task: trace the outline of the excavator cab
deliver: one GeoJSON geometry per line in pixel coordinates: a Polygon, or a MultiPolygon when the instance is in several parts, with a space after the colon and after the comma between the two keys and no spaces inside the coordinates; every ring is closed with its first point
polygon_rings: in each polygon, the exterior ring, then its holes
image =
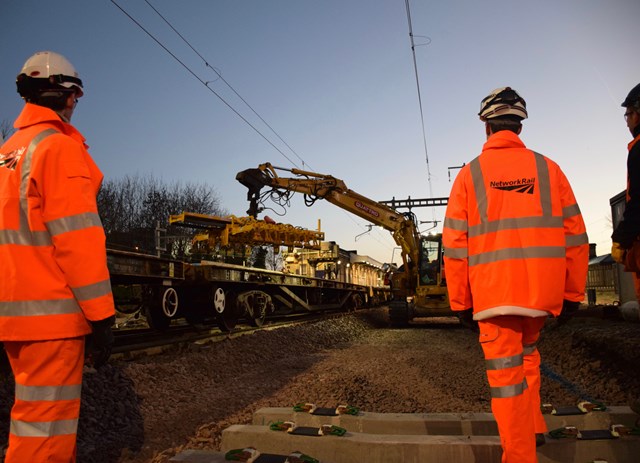
{"type": "Polygon", "coordinates": [[[439,267],[438,262],[438,243],[422,239],[421,244],[421,249],[419,271],[420,284],[427,285],[437,284],[439,267]]]}
{"type": "Polygon", "coordinates": [[[419,275],[420,285],[441,285],[443,280],[442,275],[443,258],[442,239],[441,234],[435,234],[421,237],[421,248],[419,268],[419,275]]]}

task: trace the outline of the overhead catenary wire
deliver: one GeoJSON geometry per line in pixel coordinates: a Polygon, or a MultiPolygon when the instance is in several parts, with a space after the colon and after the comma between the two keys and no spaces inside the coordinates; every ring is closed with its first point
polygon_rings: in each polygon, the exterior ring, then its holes
{"type": "MultiPolygon", "coordinates": [[[[158,45],[185,69],[190,74],[203,85],[230,109],[250,127],[295,167],[299,167],[296,163],[273,143],[261,132],[218,93],[208,85],[210,82],[203,79],[166,46],[120,5],[114,0],[110,0],[115,6],[158,45]]],[[[219,79],[223,81],[245,105],[250,108],[255,115],[287,146],[303,164],[309,166],[302,157],[297,154],[280,136],[251,106],[222,76],[216,69],[212,67],[204,57],[184,37],[163,15],[146,0],[145,1],[176,34],[202,59],[206,66],[216,73],[219,79]]],[[[360,228],[362,225],[355,221],[353,217],[345,211],[341,211],[360,228]]],[[[380,239],[373,236],[371,237],[382,245],[389,246],[380,239]]]]}
{"type": "MultiPolygon", "coordinates": [[[[428,179],[430,188],[431,190],[431,175],[429,161],[424,119],[424,115],[421,92],[419,78],[415,48],[415,44],[413,32],[410,8],[410,0],[405,0],[405,3],[407,16],[412,54],[418,99],[421,120],[421,124],[425,154],[425,158],[427,166],[428,179]]],[[[432,191],[430,191],[431,196],[433,196],[432,191]]]]}
{"type": "Polygon", "coordinates": [[[161,13],[147,0],[144,1],[185,43],[204,63],[206,67],[210,68],[233,92],[272,132],[300,161],[304,170],[305,166],[309,168],[311,167],[279,134],[235,89],[222,75],[217,69],[210,65],[208,61],[176,28],[167,20],[165,16],[161,13]]]}
{"type": "MultiPolygon", "coordinates": [[[[423,140],[427,170],[427,174],[430,197],[433,197],[433,192],[431,175],[428,152],[424,117],[424,113],[421,92],[416,55],[415,50],[416,44],[415,46],[410,7],[410,0],[405,0],[405,4],[408,23],[410,41],[412,53],[413,62],[418,98],[419,107],[423,140]]],[[[431,209],[433,214],[435,220],[435,210],[431,209]]]]}
{"type": "Polygon", "coordinates": [[[209,87],[208,82],[204,80],[198,75],[172,52],[158,39],[114,0],[110,0],[117,8],[162,48],[194,77],[248,125],[270,145],[294,166],[299,167],[294,161],[281,150],[243,116],[229,103],[219,94],[213,89],[209,87]]]}

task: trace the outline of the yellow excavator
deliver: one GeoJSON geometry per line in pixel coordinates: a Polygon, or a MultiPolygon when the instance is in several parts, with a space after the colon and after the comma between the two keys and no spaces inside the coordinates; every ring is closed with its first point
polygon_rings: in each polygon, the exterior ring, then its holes
{"type": "Polygon", "coordinates": [[[443,264],[443,254],[441,234],[428,235],[424,236],[419,233],[415,215],[411,211],[402,213],[383,203],[374,201],[347,188],[343,181],[332,176],[303,170],[277,167],[269,163],[264,163],[255,168],[245,170],[236,174],[236,179],[248,189],[247,198],[250,204],[247,214],[255,219],[264,209],[263,202],[269,198],[281,204],[287,204],[292,193],[303,193],[306,206],[311,206],[317,199],[323,199],[374,224],[390,231],[395,241],[401,249],[403,265],[389,276],[393,298],[389,305],[389,318],[392,326],[406,326],[413,318],[426,317],[453,316],[449,303],[443,264]],[[278,171],[286,171],[292,175],[288,177],[278,176],[278,171]],[[267,186],[266,192],[261,190],[267,186]]]}

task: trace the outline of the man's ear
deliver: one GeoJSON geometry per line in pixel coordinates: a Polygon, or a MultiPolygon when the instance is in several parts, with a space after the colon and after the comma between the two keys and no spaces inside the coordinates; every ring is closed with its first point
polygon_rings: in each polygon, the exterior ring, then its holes
{"type": "Polygon", "coordinates": [[[521,132],[522,130],[522,125],[520,125],[517,132],[518,136],[521,132]]]}
{"type": "Polygon", "coordinates": [[[485,122],[485,132],[487,137],[489,137],[491,134],[491,129],[489,123],[485,122]]]}
{"type": "Polygon", "coordinates": [[[75,106],[76,102],[76,96],[74,92],[71,92],[67,98],[66,101],[66,108],[71,109],[73,109],[75,106]]]}

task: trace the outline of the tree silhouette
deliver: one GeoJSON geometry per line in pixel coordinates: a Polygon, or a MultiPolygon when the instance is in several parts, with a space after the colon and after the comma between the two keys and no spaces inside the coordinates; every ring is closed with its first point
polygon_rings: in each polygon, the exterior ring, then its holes
{"type": "Polygon", "coordinates": [[[156,253],[157,237],[157,228],[165,229],[167,238],[166,254],[177,258],[186,256],[190,247],[192,238],[197,230],[175,225],[169,225],[169,216],[178,214],[184,211],[213,215],[227,215],[220,205],[219,198],[214,188],[209,185],[177,182],[167,183],[150,174],[143,177],[138,175],[128,176],[118,179],[109,179],[104,182],[97,199],[99,212],[107,238],[107,243],[110,247],[156,253]]]}

